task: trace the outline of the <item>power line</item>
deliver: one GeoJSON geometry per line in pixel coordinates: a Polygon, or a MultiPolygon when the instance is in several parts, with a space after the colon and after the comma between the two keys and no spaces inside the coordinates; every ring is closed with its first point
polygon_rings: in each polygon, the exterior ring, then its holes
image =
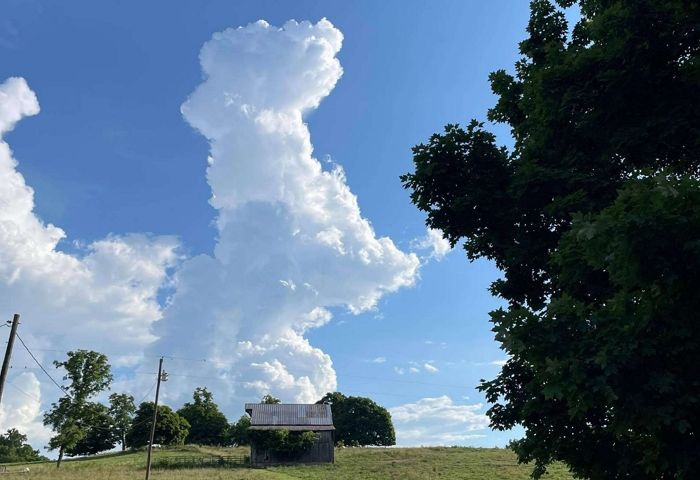
{"type": "Polygon", "coordinates": [[[17,332],[16,336],[26,350],[34,361],[40,368],[49,378],[66,396],[71,397],[71,395],[54,379],[37,359],[31,351],[26,345],[18,333],[17,332]]]}
{"type": "Polygon", "coordinates": [[[137,404],[138,405],[139,405],[144,402],[147,397],[148,397],[155,387],[157,383],[157,381],[153,383],[153,384],[148,391],[143,397],[137,404]]]}
{"type": "MultiPolygon", "coordinates": [[[[33,350],[38,351],[60,353],[67,354],[71,352],[71,351],[82,350],[82,348],[60,349],[52,349],[33,347],[33,350]]],[[[142,357],[147,358],[162,358],[160,357],[186,360],[193,361],[208,361],[205,359],[192,359],[181,357],[172,357],[160,355],[141,355],[142,357]]],[[[100,352],[107,356],[120,357],[127,357],[132,355],[126,355],[122,353],[110,352],[100,352]]]]}
{"type": "Polygon", "coordinates": [[[7,384],[11,386],[17,390],[21,393],[28,397],[33,399],[39,402],[41,402],[41,400],[35,396],[31,394],[28,393],[22,389],[11,382],[7,382],[7,384]]]}
{"type": "MultiPolygon", "coordinates": [[[[144,358],[155,358],[157,359],[161,358],[178,361],[195,362],[208,363],[222,368],[229,366],[229,363],[219,360],[203,358],[186,357],[162,354],[158,355],[149,355],[141,354],[140,356],[144,358]]],[[[82,348],[69,349],[71,350],[52,349],[33,347],[33,350],[38,351],[60,353],[67,354],[72,351],[79,350],[82,348]]],[[[110,352],[100,352],[109,357],[130,357],[133,355],[126,355],[122,353],[110,352]]]]}

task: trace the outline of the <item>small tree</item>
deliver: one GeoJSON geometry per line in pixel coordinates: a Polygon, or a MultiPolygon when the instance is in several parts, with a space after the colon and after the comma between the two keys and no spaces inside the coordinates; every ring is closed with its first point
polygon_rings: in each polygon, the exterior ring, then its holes
{"type": "Polygon", "coordinates": [[[69,394],[52,405],[51,409],[44,414],[44,425],[51,426],[57,434],[49,440],[48,450],[59,449],[57,468],[59,468],[64,454],[67,450],[73,449],[87,434],[87,422],[91,407],[88,400],[98,393],[109,387],[112,377],[107,357],[101,353],[86,350],[68,351],[68,359],[62,362],[54,361],[55,368],[64,368],[66,373],[62,380],[68,380],[69,384],[63,388],[69,394]]]}
{"type": "Polygon", "coordinates": [[[78,406],[72,401],[70,397],[63,397],[58,400],[44,416],[44,425],[51,425],[56,433],[49,441],[48,446],[48,450],[59,449],[59,455],[57,463],[57,468],[59,468],[65,451],[74,447],[86,434],[85,429],[81,427],[81,422],[84,406],[78,406]]]}
{"type": "MultiPolygon", "coordinates": [[[[180,445],[184,443],[190,428],[188,421],[179,415],[167,406],[159,405],[154,440],[154,444],[167,445],[180,445]]],[[[139,448],[147,445],[149,441],[154,409],[154,402],[143,402],[139,407],[134,418],[131,426],[126,436],[126,441],[130,448],[139,448]]]]}
{"type": "Polygon", "coordinates": [[[193,402],[186,403],[177,413],[188,421],[190,425],[189,433],[186,439],[186,443],[202,445],[222,445],[227,442],[228,430],[229,426],[228,421],[217,405],[213,400],[213,395],[205,388],[196,388],[193,394],[193,402]]]}
{"type": "Polygon", "coordinates": [[[45,460],[46,458],[40,455],[38,450],[34,450],[27,442],[27,436],[12,427],[6,434],[0,435],[0,463],[23,462],[27,462],[45,460]]]}
{"type": "Polygon", "coordinates": [[[241,416],[238,421],[230,426],[229,435],[229,443],[236,446],[249,445],[250,443],[250,435],[249,428],[251,424],[250,416],[246,415],[241,416]]]}
{"type": "Polygon", "coordinates": [[[260,403],[265,404],[280,404],[281,400],[275,397],[270,394],[265,394],[262,398],[260,403]]]}
{"type": "Polygon", "coordinates": [[[126,451],[126,435],[131,425],[136,409],[134,402],[134,398],[130,395],[113,393],[109,398],[110,405],[109,412],[113,419],[115,432],[117,435],[118,441],[121,445],[122,451],[126,451]]]}
{"type": "Polygon", "coordinates": [[[333,392],[325,395],[318,403],[331,404],[334,425],[336,429],[335,442],[342,442],[347,445],[378,445],[387,446],[396,444],[394,429],[390,414],[386,409],[367,397],[347,397],[339,392],[333,392]]]}

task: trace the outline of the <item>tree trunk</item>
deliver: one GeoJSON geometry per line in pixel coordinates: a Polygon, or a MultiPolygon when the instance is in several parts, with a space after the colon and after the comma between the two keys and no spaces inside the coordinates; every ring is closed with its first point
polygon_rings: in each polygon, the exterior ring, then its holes
{"type": "Polygon", "coordinates": [[[126,449],[126,447],[125,434],[122,434],[121,443],[122,451],[123,453],[126,449]]]}
{"type": "Polygon", "coordinates": [[[59,455],[57,463],[57,468],[60,468],[61,463],[64,451],[64,447],[62,445],[59,450],[59,455]]]}

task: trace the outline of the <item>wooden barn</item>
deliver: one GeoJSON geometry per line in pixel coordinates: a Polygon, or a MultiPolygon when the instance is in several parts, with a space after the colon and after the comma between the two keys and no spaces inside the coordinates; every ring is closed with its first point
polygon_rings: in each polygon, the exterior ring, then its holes
{"type": "Polygon", "coordinates": [[[284,464],[311,464],[334,463],[334,429],[330,404],[275,404],[253,403],[245,405],[245,409],[251,418],[250,430],[278,430],[285,429],[291,432],[313,431],[318,437],[311,447],[291,457],[278,455],[272,450],[256,444],[255,440],[251,440],[251,465],[256,466],[264,466],[284,464]]]}

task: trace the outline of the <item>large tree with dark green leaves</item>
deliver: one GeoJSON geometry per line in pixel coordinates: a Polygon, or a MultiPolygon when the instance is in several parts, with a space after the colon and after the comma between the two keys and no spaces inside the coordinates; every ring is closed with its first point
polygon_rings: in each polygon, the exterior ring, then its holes
{"type": "Polygon", "coordinates": [[[390,414],[386,409],[369,398],[363,397],[346,396],[339,392],[328,392],[318,403],[330,404],[335,428],[335,441],[348,445],[355,445],[359,446],[372,445],[390,446],[396,444],[395,433],[390,414]]]}
{"type": "MultiPolygon", "coordinates": [[[[154,437],[154,444],[163,445],[183,445],[188,434],[190,426],[186,419],[180,416],[169,407],[164,405],[159,405],[155,432],[154,437]]],[[[148,445],[153,418],[154,408],[154,402],[142,402],[138,408],[126,437],[126,441],[130,448],[138,448],[148,445]]]]}
{"type": "Polygon", "coordinates": [[[193,402],[188,402],[176,412],[190,423],[190,428],[186,439],[186,443],[190,444],[205,445],[225,445],[228,441],[228,432],[229,426],[228,421],[225,416],[219,409],[218,405],[214,402],[212,393],[205,388],[195,388],[193,395],[193,402]]]}
{"type": "Polygon", "coordinates": [[[93,455],[101,452],[110,450],[114,448],[119,439],[119,435],[115,427],[113,418],[110,414],[108,407],[98,403],[89,402],[83,411],[82,424],[85,435],[73,446],[65,451],[67,456],[78,456],[93,455]]]}
{"type": "Polygon", "coordinates": [[[509,305],[491,313],[494,332],[510,358],[497,377],[480,385],[492,405],[488,413],[496,430],[523,425],[526,437],[511,444],[521,461],[535,462],[534,476],[540,476],[552,461],[565,461],[581,479],[687,479],[700,477],[700,444],[698,440],[700,376],[693,360],[700,356],[700,305],[693,279],[700,275],[700,218],[698,214],[700,150],[700,4],[682,0],[561,0],[557,2],[533,0],[527,38],[520,45],[522,57],[511,74],[499,70],[489,77],[498,100],[488,119],[509,124],[515,143],[510,151],[496,145],[495,137],[474,120],[465,129],[453,124],[414,149],[415,171],[401,177],[415,204],[426,213],[429,227],[440,229],[453,246],[462,240],[469,259],[489,258],[504,272],[490,289],[509,305]],[[579,5],[581,17],[574,26],[568,25],[561,8],[579,5]]]}
{"type": "Polygon", "coordinates": [[[54,361],[55,368],[63,368],[65,374],[62,380],[70,382],[62,388],[67,395],[59,399],[44,416],[44,424],[52,427],[57,434],[49,440],[49,450],[58,449],[59,453],[57,467],[60,467],[64,452],[74,448],[88,434],[90,413],[94,406],[89,400],[110,386],[112,378],[107,357],[99,352],[85,350],[69,351],[65,361],[54,361]]]}

